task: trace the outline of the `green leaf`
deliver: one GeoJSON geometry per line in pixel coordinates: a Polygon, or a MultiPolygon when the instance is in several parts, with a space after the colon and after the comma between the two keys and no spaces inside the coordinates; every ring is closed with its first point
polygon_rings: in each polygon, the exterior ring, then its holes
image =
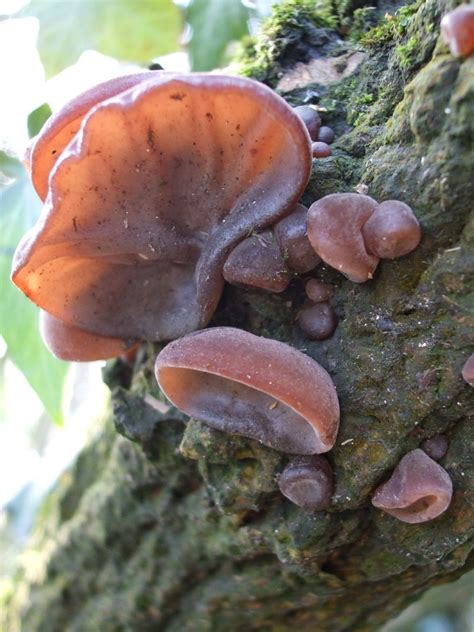
{"type": "Polygon", "coordinates": [[[210,70],[223,64],[225,60],[225,52],[230,42],[237,40],[248,34],[248,27],[249,11],[240,0],[192,0],[188,8],[186,16],[188,22],[192,29],[192,35],[188,47],[192,71],[199,71],[210,70]]]}
{"type": "Polygon", "coordinates": [[[28,132],[30,139],[37,135],[49,117],[51,116],[52,112],[50,107],[48,103],[43,103],[43,104],[31,112],[28,116],[27,123],[28,132]]]}
{"type": "Polygon", "coordinates": [[[0,284],[1,292],[0,315],[0,333],[7,344],[9,356],[38,395],[49,415],[55,423],[62,423],[61,401],[64,382],[69,365],[54,358],[45,347],[39,333],[38,320],[39,310],[10,282],[10,274],[12,258],[15,248],[21,237],[33,224],[38,216],[41,204],[21,163],[0,151],[0,177],[14,182],[0,190],[0,284]]]}
{"type": "Polygon", "coordinates": [[[38,47],[48,78],[75,62],[83,51],[92,49],[116,58],[140,63],[149,61],[156,56],[176,51],[179,47],[179,38],[182,28],[182,14],[172,0],[69,0],[65,1],[45,0],[31,0],[30,4],[20,12],[19,16],[33,16],[39,18],[40,26],[38,47]]]}

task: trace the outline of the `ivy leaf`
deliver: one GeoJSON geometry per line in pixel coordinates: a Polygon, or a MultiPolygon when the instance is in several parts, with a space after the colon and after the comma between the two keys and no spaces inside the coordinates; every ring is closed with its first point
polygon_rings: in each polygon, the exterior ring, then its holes
{"type": "Polygon", "coordinates": [[[48,103],[44,103],[29,114],[27,120],[27,126],[29,137],[32,138],[37,135],[49,117],[51,116],[52,112],[50,107],[48,103]]]}
{"type": "Polygon", "coordinates": [[[0,305],[0,333],[7,344],[9,357],[23,374],[42,402],[48,414],[55,423],[62,423],[61,407],[63,387],[67,370],[69,365],[54,358],[47,350],[40,337],[38,320],[39,310],[10,282],[10,272],[13,253],[21,237],[36,221],[41,207],[41,203],[35,192],[21,163],[0,150],[0,183],[4,183],[0,190],[0,283],[2,299],[0,305]]]}
{"type": "Polygon", "coordinates": [[[56,74],[76,61],[82,52],[92,49],[121,60],[137,62],[148,62],[156,56],[176,51],[179,47],[179,38],[182,28],[182,16],[178,7],[170,0],[112,0],[71,0],[58,2],[50,0],[33,0],[19,13],[18,17],[33,16],[39,19],[40,25],[38,48],[48,77],[56,74]]]}
{"type": "Polygon", "coordinates": [[[191,0],[186,15],[187,20],[193,32],[188,47],[192,71],[199,71],[211,70],[223,64],[225,60],[225,52],[230,42],[238,40],[248,33],[249,10],[244,6],[241,0],[191,0]]]}

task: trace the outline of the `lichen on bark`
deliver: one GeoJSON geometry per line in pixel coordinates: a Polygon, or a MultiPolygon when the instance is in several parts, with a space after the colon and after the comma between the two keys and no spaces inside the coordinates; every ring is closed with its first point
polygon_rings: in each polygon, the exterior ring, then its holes
{"type": "Polygon", "coordinates": [[[168,406],[153,378],[153,359],[158,349],[144,344],[132,372],[118,360],[108,365],[105,377],[112,389],[113,421],[83,453],[49,500],[47,515],[38,528],[28,556],[32,563],[19,570],[2,597],[0,628],[36,632],[145,630],[230,632],[243,629],[283,632],[297,627],[303,631],[373,630],[432,585],[450,581],[474,566],[472,548],[474,533],[472,392],[459,375],[472,346],[474,242],[472,157],[474,88],[474,59],[459,60],[451,57],[439,37],[439,17],[455,3],[439,0],[420,2],[392,18],[396,22],[365,33],[361,40],[347,39],[347,19],[362,3],[338,2],[311,25],[308,2],[290,0],[265,32],[266,45],[276,32],[272,59],[251,72],[272,85],[295,61],[290,45],[302,27],[305,33],[326,28],[324,42],[340,40],[338,46],[320,51],[322,57],[362,52],[365,56],[353,74],[324,85],[314,81],[283,95],[293,104],[315,98],[323,110],[323,120],[338,131],[332,157],[315,162],[312,178],[303,199],[307,204],[329,193],[360,190],[379,200],[400,199],[412,206],[423,228],[421,247],[404,259],[382,262],[373,281],[357,286],[323,265],[315,274],[336,287],[332,302],[340,320],[334,337],[324,342],[308,342],[294,322],[304,298],[304,283],[297,278],[282,295],[268,295],[228,286],[212,324],[230,325],[286,342],[312,356],[330,372],[337,387],[342,411],[340,435],[328,457],[335,471],[336,487],[329,511],[309,514],[280,495],[276,479],[290,458],[253,441],[215,431],[168,406]],[[403,455],[438,432],[449,436],[449,450],[441,462],[453,480],[454,496],[450,510],[429,524],[406,525],[370,506],[371,492],[386,478],[403,455]]]}

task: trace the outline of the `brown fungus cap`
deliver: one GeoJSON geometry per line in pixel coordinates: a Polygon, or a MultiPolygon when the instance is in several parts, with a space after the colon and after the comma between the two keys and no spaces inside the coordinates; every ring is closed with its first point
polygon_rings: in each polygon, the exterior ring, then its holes
{"type": "Polygon", "coordinates": [[[421,239],[421,230],[418,222],[411,208],[403,202],[392,200],[388,200],[378,205],[374,212],[367,221],[362,228],[362,234],[367,249],[372,255],[385,259],[394,259],[406,255],[417,247],[421,239]]]}
{"type": "Polygon", "coordinates": [[[280,476],[278,483],[281,493],[295,504],[310,511],[320,511],[325,509],[329,506],[334,489],[334,476],[331,467],[325,458],[318,455],[297,456],[288,464],[280,476]]]}
{"type": "Polygon", "coordinates": [[[156,73],[150,72],[144,72],[112,79],[93,87],[70,101],[59,111],[49,118],[43,127],[40,133],[34,140],[28,158],[31,168],[31,175],[33,184],[40,198],[44,201],[47,195],[49,174],[63,151],[79,130],[83,119],[92,108],[99,103],[116,95],[144,81],[150,80],[156,73]]]}
{"type": "Polygon", "coordinates": [[[444,15],[441,21],[441,31],[443,39],[448,46],[452,55],[456,57],[466,57],[474,51],[474,5],[463,4],[444,15]]]}
{"type": "Polygon", "coordinates": [[[313,107],[304,105],[302,106],[296,106],[294,110],[300,117],[306,126],[312,140],[317,140],[321,124],[321,119],[319,113],[313,107]]]}
{"type": "Polygon", "coordinates": [[[306,295],[311,302],[316,303],[326,302],[333,296],[334,292],[334,286],[313,278],[308,280],[305,286],[306,295]]]}
{"type": "Polygon", "coordinates": [[[271,229],[247,238],[240,242],[231,252],[224,265],[223,272],[225,280],[229,283],[249,288],[256,288],[276,293],[284,291],[290,282],[290,274],[286,266],[275,237],[271,229]]]}
{"type": "Polygon", "coordinates": [[[149,80],[139,79],[137,85],[91,107],[73,140],[64,148],[49,177],[49,190],[41,217],[35,227],[24,237],[15,254],[12,277],[16,284],[35,304],[65,323],[101,336],[155,340],[171,339],[206,325],[215,309],[223,288],[222,268],[228,251],[253,230],[275,223],[293,207],[307,184],[311,168],[311,146],[307,130],[292,109],[269,88],[253,80],[209,74],[176,75],[154,72],[149,80]]]}
{"type": "Polygon", "coordinates": [[[300,454],[322,453],[331,449],[335,441],[339,423],[339,406],[335,387],[328,373],[311,358],[283,343],[261,337],[234,328],[222,327],[209,329],[194,333],[168,344],[157,357],[155,371],[158,383],[169,400],[183,412],[221,431],[251,437],[279,451],[300,454]]]}
{"type": "Polygon", "coordinates": [[[293,212],[289,215],[277,223],[274,227],[274,232],[286,265],[293,271],[299,273],[304,273],[314,269],[319,264],[321,260],[315,252],[309,241],[306,230],[306,221],[308,209],[301,204],[297,204],[293,212]]]}
{"type": "Polygon", "coordinates": [[[447,472],[421,449],[416,449],[404,456],[396,467],[389,480],[377,488],[372,499],[372,504],[404,522],[412,524],[428,521],[437,517],[447,509],[451,501],[452,493],[452,482],[447,472]]]}
{"type": "Polygon", "coordinates": [[[297,320],[299,326],[308,339],[315,340],[324,340],[332,336],[337,325],[337,318],[334,309],[326,302],[319,302],[315,304],[309,304],[302,308],[298,315],[297,320]]]}
{"type": "Polygon", "coordinates": [[[53,355],[62,360],[76,362],[89,362],[107,359],[127,354],[136,347],[137,343],[120,339],[103,337],[95,335],[66,324],[45,312],[40,311],[40,332],[44,342],[53,355]]]}
{"type": "Polygon", "coordinates": [[[377,208],[377,202],[369,196],[350,193],[342,193],[325,196],[313,204],[308,211],[307,228],[309,240],[317,254],[329,265],[342,273],[352,281],[361,283],[371,279],[380,259],[372,255],[367,251],[362,234],[362,227],[377,208]]]}

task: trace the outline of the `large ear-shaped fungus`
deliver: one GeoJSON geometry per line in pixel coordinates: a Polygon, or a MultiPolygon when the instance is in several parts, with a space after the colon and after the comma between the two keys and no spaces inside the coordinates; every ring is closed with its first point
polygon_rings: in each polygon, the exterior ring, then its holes
{"type": "Polygon", "coordinates": [[[64,323],[56,319],[47,313],[42,311],[40,315],[40,330],[43,340],[50,351],[58,358],[65,361],[82,362],[88,362],[107,359],[125,354],[131,351],[136,343],[120,339],[97,336],[64,323]]]}
{"type": "Polygon", "coordinates": [[[417,449],[410,452],[403,457],[387,482],[378,487],[373,496],[372,501],[374,506],[381,509],[402,521],[413,524],[427,521],[437,517],[447,509],[451,501],[452,493],[452,482],[447,472],[421,449],[417,449]]]}
{"type": "Polygon", "coordinates": [[[296,457],[289,463],[280,476],[278,483],[282,494],[298,506],[311,511],[320,511],[326,509],[330,503],[334,488],[334,476],[331,467],[324,457],[315,455],[296,457]]]}
{"type": "Polygon", "coordinates": [[[327,195],[309,207],[307,222],[307,230],[309,239],[316,252],[324,261],[354,282],[363,283],[372,277],[379,260],[368,252],[362,236],[362,227],[372,214],[377,206],[377,202],[368,196],[349,193],[327,195]]]}
{"type": "Polygon", "coordinates": [[[177,75],[154,72],[148,81],[139,76],[136,85],[92,107],[82,121],[80,129],[60,155],[50,175],[48,195],[41,218],[20,244],[15,255],[12,278],[19,288],[37,305],[64,323],[100,336],[154,340],[172,339],[206,325],[214,311],[223,289],[222,267],[229,250],[251,232],[275,223],[293,207],[305,188],[311,169],[311,142],[305,126],[289,106],[268,87],[252,80],[209,74],[177,75]]]}
{"type": "Polygon", "coordinates": [[[339,423],[339,406],[335,388],[329,375],[321,366],[307,356],[285,344],[229,327],[219,327],[196,332],[168,344],[157,357],[155,371],[158,382],[164,393],[177,408],[219,430],[250,437],[283,452],[302,454],[322,453],[331,449],[335,441],[339,423]]]}
{"type": "Polygon", "coordinates": [[[232,284],[250,288],[257,288],[276,293],[284,291],[290,282],[290,276],[274,234],[270,229],[259,234],[252,235],[239,243],[231,252],[224,265],[223,272],[225,280],[232,284]]]}

